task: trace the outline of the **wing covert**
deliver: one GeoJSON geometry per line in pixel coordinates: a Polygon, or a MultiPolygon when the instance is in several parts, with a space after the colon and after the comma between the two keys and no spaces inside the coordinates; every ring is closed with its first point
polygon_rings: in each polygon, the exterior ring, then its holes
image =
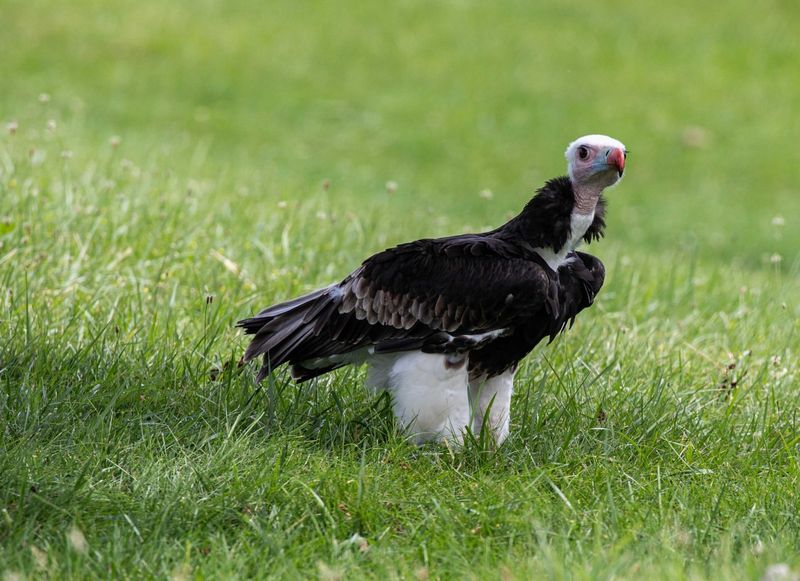
{"type": "Polygon", "coordinates": [[[499,328],[536,311],[557,296],[551,274],[542,264],[502,241],[476,236],[465,236],[451,239],[423,240],[389,249],[373,256],[341,283],[342,298],[338,310],[340,314],[353,313],[357,320],[400,329],[411,329],[420,323],[433,331],[460,332],[480,332],[499,328]]]}

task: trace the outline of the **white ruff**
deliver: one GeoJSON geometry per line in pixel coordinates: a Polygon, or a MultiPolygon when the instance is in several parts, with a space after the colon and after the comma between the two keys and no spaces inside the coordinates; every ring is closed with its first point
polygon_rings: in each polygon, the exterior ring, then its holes
{"type": "Polygon", "coordinates": [[[545,261],[552,270],[556,271],[567,262],[567,255],[580,245],[582,239],[593,222],[595,215],[593,211],[591,214],[585,214],[573,213],[571,217],[570,237],[560,251],[556,252],[550,247],[543,247],[534,249],[545,261]]]}

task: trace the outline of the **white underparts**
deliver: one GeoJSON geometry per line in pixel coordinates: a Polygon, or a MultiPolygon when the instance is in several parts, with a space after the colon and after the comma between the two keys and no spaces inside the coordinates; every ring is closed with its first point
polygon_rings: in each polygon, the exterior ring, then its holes
{"type": "Polygon", "coordinates": [[[502,443],[509,433],[510,404],[513,387],[513,370],[492,378],[469,381],[467,356],[459,357],[415,351],[411,352],[376,355],[369,358],[367,385],[372,390],[388,390],[392,395],[394,412],[400,424],[416,443],[445,440],[460,443],[468,426],[476,436],[484,426],[491,430],[491,435],[497,444],[502,443]]]}
{"type": "Polygon", "coordinates": [[[566,243],[558,252],[554,251],[552,247],[545,247],[535,248],[535,250],[545,261],[552,270],[556,271],[567,262],[567,256],[579,246],[583,237],[586,233],[593,222],[595,216],[594,212],[587,214],[581,214],[574,211],[571,217],[570,232],[570,236],[566,243]]]}
{"type": "Polygon", "coordinates": [[[472,419],[472,432],[479,435],[484,427],[491,430],[493,438],[497,444],[502,443],[509,434],[510,418],[510,406],[513,387],[514,370],[509,370],[499,375],[488,379],[482,378],[470,382],[470,400],[474,411],[472,419]]]}
{"type": "Polygon", "coordinates": [[[444,439],[458,443],[463,440],[464,431],[469,423],[470,415],[466,356],[460,365],[448,362],[445,355],[410,352],[399,355],[388,371],[388,390],[392,393],[394,413],[402,427],[408,432],[417,444],[444,439]]]}

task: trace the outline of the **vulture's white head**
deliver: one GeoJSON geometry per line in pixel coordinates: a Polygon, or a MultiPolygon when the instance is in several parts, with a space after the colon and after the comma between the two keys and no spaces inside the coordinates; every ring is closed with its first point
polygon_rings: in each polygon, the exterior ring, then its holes
{"type": "Polygon", "coordinates": [[[570,143],[565,153],[568,164],[568,174],[574,186],[593,186],[602,189],[614,185],[622,178],[627,154],[626,148],[620,141],[605,135],[586,135],[570,143]]]}

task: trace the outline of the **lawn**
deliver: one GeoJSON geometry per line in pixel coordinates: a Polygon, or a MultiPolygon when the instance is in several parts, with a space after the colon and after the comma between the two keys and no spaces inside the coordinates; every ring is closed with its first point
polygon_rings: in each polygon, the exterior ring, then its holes
{"type": "Polygon", "coordinates": [[[0,571],[7,578],[206,578],[236,577],[405,578],[757,578],[781,562],[800,574],[800,124],[800,8],[791,2],[525,2],[198,1],[3,0],[0,5],[0,571]],[[409,239],[495,227],[519,209],[545,179],[564,173],[563,149],[572,138],[594,131],[614,135],[631,149],[624,182],[611,193],[608,238],[588,249],[604,261],[609,275],[597,302],[566,335],[529,356],[518,375],[510,439],[496,451],[471,441],[464,449],[409,445],[395,426],[388,399],[365,393],[363,369],[344,370],[298,387],[280,372],[258,388],[253,369],[236,367],[246,341],[232,325],[259,308],[341,278],[372,252],[409,239]]]}

